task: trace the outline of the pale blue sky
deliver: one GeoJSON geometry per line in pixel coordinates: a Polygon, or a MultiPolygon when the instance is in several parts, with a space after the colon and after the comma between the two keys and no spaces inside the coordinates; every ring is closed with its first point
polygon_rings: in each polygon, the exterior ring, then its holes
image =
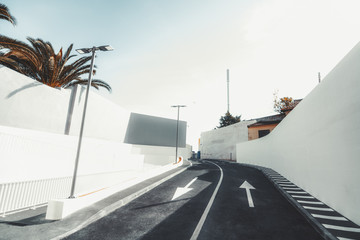
{"type": "Polygon", "coordinates": [[[116,49],[112,52],[100,52],[96,60],[98,68],[97,78],[107,81],[113,88],[112,95],[103,90],[100,94],[130,111],[163,117],[176,118],[176,110],[169,107],[175,104],[187,104],[187,108],[181,110],[181,119],[188,121],[188,143],[196,145],[200,132],[210,130],[217,126],[220,118],[226,111],[226,69],[230,69],[230,112],[235,115],[242,115],[242,119],[249,119],[274,114],[272,107],[273,93],[275,89],[279,89],[279,96],[290,96],[296,98],[304,98],[317,84],[317,73],[321,72],[323,78],[360,39],[360,16],[357,11],[360,6],[360,1],[354,0],[204,0],[152,0],[104,1],[36,0],[32,1],[20,0],[0,1],[7,5],[19,24],[15,27],[3,21],[0,24],[0,33],[26,42],[26,35],[51,42],[57,51],[62,47],[66,48],[72,43],[78,48],[109,44],[116,49]]]}

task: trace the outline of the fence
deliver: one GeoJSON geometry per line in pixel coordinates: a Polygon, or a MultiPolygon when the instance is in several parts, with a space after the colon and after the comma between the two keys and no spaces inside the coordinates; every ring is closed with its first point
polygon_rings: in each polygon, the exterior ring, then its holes
{"type": "Polygon", "coordinates": [[[72,177],[66,177],[64,178],[59,178],[47,179],[28,181],[8,183],[4,183],[0,184],[0,216],[5,217],[5,215],[22,210],[26,209],[35,208],[46,204],[50,198],[63,198],[69,195],[71,184],[72,177]]]}

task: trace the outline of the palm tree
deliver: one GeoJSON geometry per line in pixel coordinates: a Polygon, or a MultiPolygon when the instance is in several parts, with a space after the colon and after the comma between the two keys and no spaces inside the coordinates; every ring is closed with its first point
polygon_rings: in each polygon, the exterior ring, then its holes
{"type": "Polygon", "coordinates": [[[5,5],[0,3],[0,19],[2,19],[10,22],[14,25],[16,25],[16,21],[15,17],[12,16],[9,11],[8,7],[5,5]]]}
{"type": "MultiPolygon", "coordinates": [[[[89,74],[91,56],[82,57],[73,62],[68,64],[70,59],[77,55],[70,55],[73,47],[72,43],[63,55],[62,47],[59,52],[56,54],[51,44],[40,39],[27,38],[31,45],[5,36],[0,35],[0,46],[4,51],[0,52],[0,64],[19,72],[33,79],[52,87],[58,87],[67,88],[71,86],[79,84],[83,85],[87,84],[88,80],[81,78],[82,75],[89,74]]],[[[104,87],[111,93],[111,86],[102,80],[94,79],[91,85],[97,89],[100,87],[104,87]]]]}

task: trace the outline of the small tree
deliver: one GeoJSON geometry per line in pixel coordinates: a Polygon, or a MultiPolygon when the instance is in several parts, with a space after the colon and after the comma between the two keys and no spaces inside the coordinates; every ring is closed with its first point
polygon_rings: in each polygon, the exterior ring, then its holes
{"type": "Polygon", "coordinates": [[[220,121],[220,126],[217,127],[220,128],[228,126],[236,123],[237,123],[241,121],[241,115],[239,116],[232,116],[230,112],[228,112],[223,116],[221,116],[220,121]]]}
{"type": "Polygon", "coordinates": [[[283,97],[279,99],[276,98],[274,101],[274,110],[275,112],[284,113],[287,111],[292,110],[296,105],[292,97],[283,97]]]}

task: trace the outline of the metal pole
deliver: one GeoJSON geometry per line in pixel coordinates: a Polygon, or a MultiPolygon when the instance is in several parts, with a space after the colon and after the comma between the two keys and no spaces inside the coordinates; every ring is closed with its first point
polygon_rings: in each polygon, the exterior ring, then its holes
{"type": "Polygon", "coordinates": [[[179,114],[180,106],[177,106],[178,110],[177,120],[177,124],[176,139],[176,150],[175,163],[177,163],[178,155],[178,134],[179,118],[179,114]]]}
{"type": "Polygon", "coordinates": [[[96,48],[94,46],[92,49],[92,55],[90,69],[87,87],[85,99],[84,107],[83,111],[82,120],[79,137],[77,152],[74,170],[72,182],[70,197],[68,198],[75,198],[74,194],[76,182],[77,173],[79,160],[81,145],[82,141],[83,131],[84,125],[88,99],[89,91],[91,85],[93,70],[95,55],[96,48]]]}
{"type": "Polygon", "coordinates": [[[227,69],[227,112],[229,112],[229,105],[230,107],[229,100],[229,69],[227,69]]]}

